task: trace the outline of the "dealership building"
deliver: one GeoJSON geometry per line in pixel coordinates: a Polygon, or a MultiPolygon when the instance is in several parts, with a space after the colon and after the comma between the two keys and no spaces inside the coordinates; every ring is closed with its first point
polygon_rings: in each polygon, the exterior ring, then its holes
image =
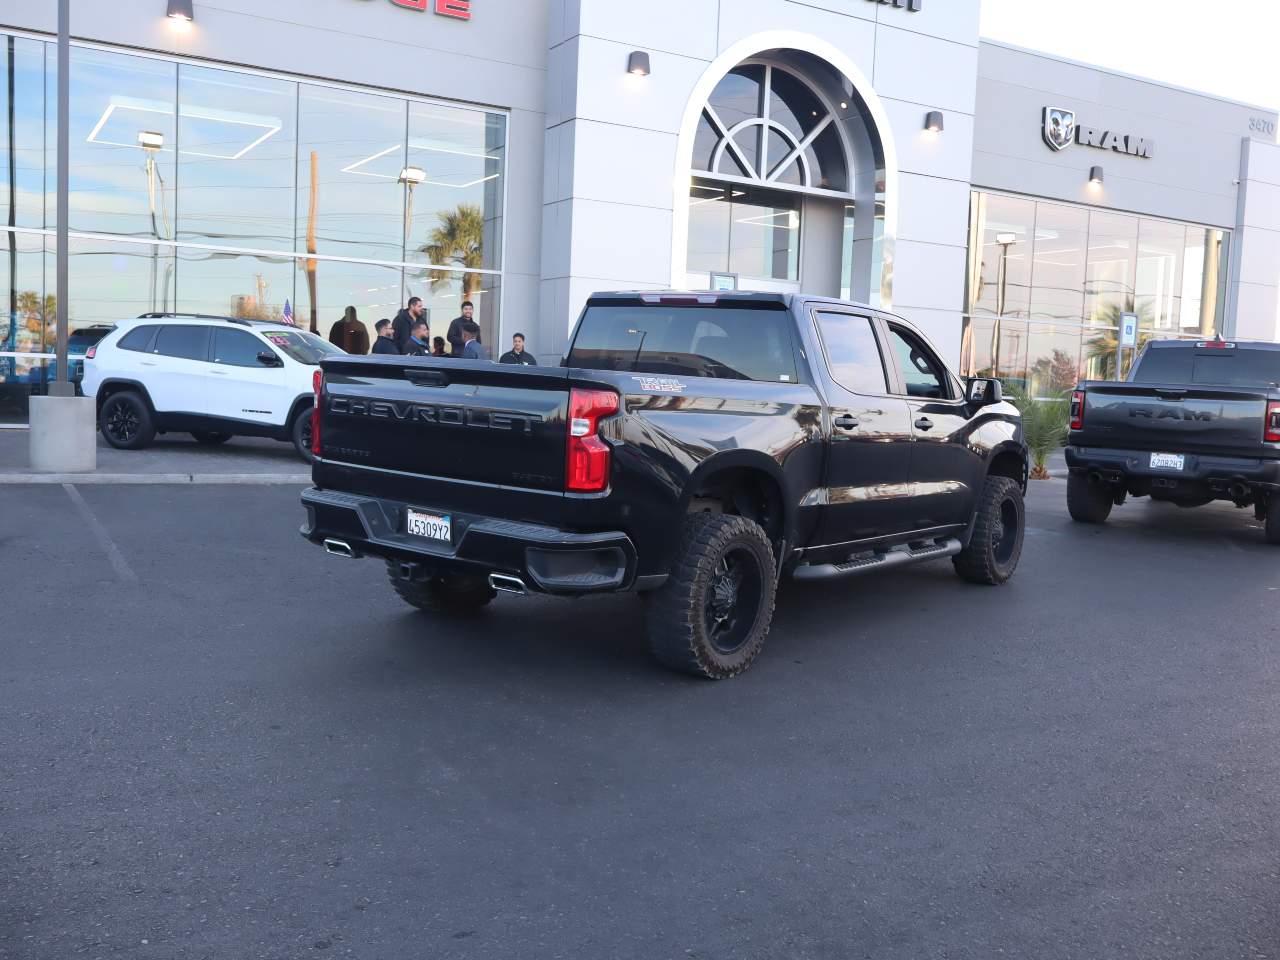
{"type": "MultiPolygon", "coordinates": [[[[1137,345],[1152,337],[1280,339],[1280,152],[1277,113],[978,38],[980,0],[308,0],[127,0],[71,0],[69,314],[73,335],[154,309],[292,320],[327,337],[350,305],[368,328],[415,295],[425,300],[435,335],[472,300],[487,346],[503,349],[521,331],[538,357],[554,363],[592,290],[730,287],[839,296],[890,309],[918,323],[962,373],[992,372],[1048,396],[1081,378],[1123,374],[1122,328],[1135,327],[1137,345]]],[[[0,296],[0,425],[25,424],[27,394],[41,391],[53,358],[57,5],[9,2],[0,7],[0,296]]]]}

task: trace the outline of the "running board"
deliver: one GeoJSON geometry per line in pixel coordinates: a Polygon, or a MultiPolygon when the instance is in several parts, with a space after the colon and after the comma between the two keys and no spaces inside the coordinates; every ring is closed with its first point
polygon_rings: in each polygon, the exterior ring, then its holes
{"type": "Polygon", "coordinates": [[[956,538],[941,539],[920,541],[855,555],[839,563],[803,564],[794,569],[793,577],[798,580],[820,580],[850,576],[958,555],[963,550],[962,543],[956,538]]]}

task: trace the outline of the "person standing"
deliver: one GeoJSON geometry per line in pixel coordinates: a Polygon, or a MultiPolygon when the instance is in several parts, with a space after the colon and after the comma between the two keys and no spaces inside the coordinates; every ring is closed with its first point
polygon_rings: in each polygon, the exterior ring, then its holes
{"type": "Polygon", "coordinates": [[[446,335],[450,348],[451,354],[456,357],[462,355],[464,343],[462,335],[462,329],[464,324],[473,322],[474,304],[468,300],[462,304],[462,313],[450,323],[446,335]]]}
{"type": "Polygon", "coordinates": [[[394,340],[394,333],[392,321],[385,318],[378,321],[375,325],[376,336],[370,353],[389,355],[399,355],[400,351],[396,347],[394,340]]]}
{"type": "Polygon", "coordinates": [[[499,362],[503,364],[538,365],[533,355],[525,350],[525,338],[523,333],[515,333],[513,337],[513,349],[501,355],[499,362]]]}
{"type": "Polygon", "coordinates": [[[407,355],[414,356],[431,356],[429,327],[426,318],[419,317],[414,322],[411,328],[411,333],[407,355]]]}
{"type": "Polygon", "coordinates": [[[467,322],[462,325],[461,332],[463,343],[461,358],[471,360],[488,360],[489,358],[479,339],[480,330],[478,325],[473,322],[467,322]]]}
{"type": "Polygon", "coordinates": [[[423,316],[424,310],[421,298],[414,296],[409,299],[406,306],[398,312],[393,321],[393,340],[398,351],[403,354],[410,353],[410,343],[413,325],[416,320],[423,316]]]}
{"type": "Polygon", "coordinates": [[[434,357],[447,357],[446,346],[446,342],[443,337],[437,336],[433,338],[431,355],[434,357]]]}
{"type": "Polygon", "coordinates": [[[363,324],[358,320],[356,310],[353,305],[345,308],[343,317],[332,326],[329,335],[329,342],[350,354],[362,355],[369,353],[369,340],[367,331],[363,324]]]}

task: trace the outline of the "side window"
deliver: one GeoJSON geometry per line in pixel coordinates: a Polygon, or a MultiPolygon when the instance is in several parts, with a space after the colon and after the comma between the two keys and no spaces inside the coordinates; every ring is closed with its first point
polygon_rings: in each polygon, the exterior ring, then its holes
{"type": "Polygon", "coordinates": [[[948,385],[949,379],[944,367],[929,348],[918,338],[904,329],[891,325],[891,341],[901,369],[907,395],[914,397],[936,399],[951,399],[951,391],[948,385]]]}
{"type": "Polygon", "coordinates": [[[164,356],[203,361],[208,359],[208,344],[210,327],[203,325],[167,325],[162,327],[157,337],[153,352],[164,356]]]}
{"type": "Polygon", "coordinates": [[[884,395],[888,389],[884,365],[871,321],[866,317],[840,313],[819,311],[816,315],[824,344],[832,378],[844,388],[863,395],[884,395]]]}
{"type": "Polygon", "coordinates": [[[257,358],[259,353],[271,351],[269,347],[252,334],[239,330],[216,328],[214,332],[214,346],[213,359],[215,363],[247,367],[260,367],[261,363],[257,358]]]}
{"type": "Polygon", "coordinates": [[[120,349],[142,352],[146,351],[157,329],[157,325],[144,325],[136,327],[125,334],[119,341],[117,345],[120,349]]]}

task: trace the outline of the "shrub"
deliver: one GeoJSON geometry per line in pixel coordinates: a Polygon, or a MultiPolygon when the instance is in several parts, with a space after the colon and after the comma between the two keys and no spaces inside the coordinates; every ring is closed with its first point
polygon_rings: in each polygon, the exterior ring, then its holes
{"type": "Polygon", "coordinates": [[[1031,477],[1037,479],[1048,479],[1047,460],[1056,450],[1065,445],[1068,436],[1070,409],[1067,398],[1034,398],[1015,390],[1009,390],[1008,399],[1021,411],[1024,438],[1032,458],[1033,466],[1031,477]]]}

